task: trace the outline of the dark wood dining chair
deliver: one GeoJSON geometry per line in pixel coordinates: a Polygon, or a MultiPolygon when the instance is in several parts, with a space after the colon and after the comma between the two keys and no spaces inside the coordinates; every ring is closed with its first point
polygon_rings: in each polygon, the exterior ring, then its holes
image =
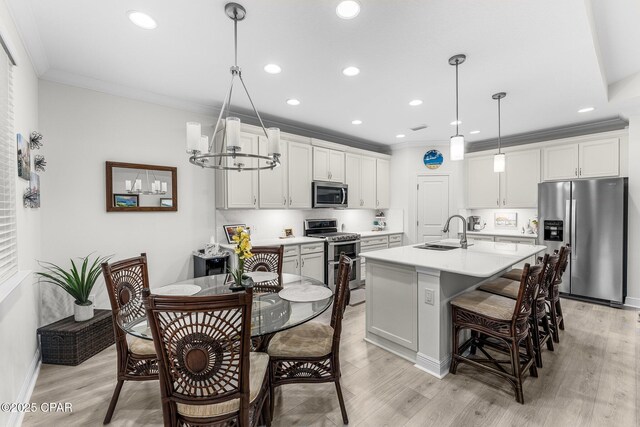
{"type": "Polygon", "coordinates": [[[103,424],[108,424],[112,418],[124,381],[135,381],[158,380],[158,365],[154,346],[152,341],[134,337],[127,337],[127,335],[118,324],[116,319],[119,317],[125,321],[129,321],[145,316],[142,297],[142,291],[149,288],[149,282],[146,253],[142,253],[140,256],[111,263],[103,263],[101,266],[112,310],[113,325],[117,355],[117,383],[114,391],[103,424]]]}
{"type": "Polygon", "coordinates": [[[451,301],[452,315],[452,355],[450,373],[456,374],[459,363],[464,363],[489,372],[507,380],[514,389],[516,400],[520,403],[524,403],[522,383],[527,371],[534,377],[538,376],[530,330],[530,318],[535,297],[544,269],[543,265],[531,266],[527,263],[523,270],[517,300],[477,290],[464,293],[451,301]],[[459,343],[460,333],[463,329],[472,331],[471,338],[461,344],[459,343]],[[496,359],[484,347],[509,355],[508,359],[496,359]],[[467,355],[466,350],[472,347],[476,350],[467,355]],[[474,354],[478,350],[486,357],[481,357],[474,354]],[[510,370],[505,369],[502,365],[510,365],[510,370]],[[521,344],[524,344],[524,355],[521,351],[521,344]]]}
{"type": "Polygon", "coordinates": [[[277,292],[282,290],[282,273],[284,245],[271,247],[263,246],[256,246],[251,249],[253,256],[245,260],[245,272],[269,272],[276,273],[278,278],[268,281],[255,283],[254,288],[254,292],[277,292]]]}
{"type": "Polygon", "coordinates": [[[343,253],[340,258],[338,270],[338,277],[330,324],[325,324],[317,322],[309,322],[278,333],[271,340],[268,347],[270,359],[270,377],[273,414],[274,388],[282,385],[294,383],[312,383],[333,382],[335,385],[344,424],[348,424],[348,417],[340,383],[341,373],[340,369],[339,350],[343,316],[347,303],[349,291],[349,280],[353,261],[343,253]]]}
{"type": "Polygon", "coordinates": [[[164,426],[208,426],[212,425],[245,427],[271,423],[269,378],[268,373],[269,357],[267,353],[250,352],[252,291],[249,287],[245,292],[229,294],[202,296],[171,296],[151,295],[146,289],[144,303],[158,357],[164,426]]]}
{"type": "MultiPolygon", "coordinates": [[[[560,260],[566,248],[562,247],[560,252],[550,256],[549,255],[539,258],[539,264],[544,266],[543,277],[535,297],[535,302],[532,308],[531,320],[531,329],[532,337],[535,353],[536,366],[539,368],[543,367],[542,354],[542,348],[546,345],[548,350],[554,351],[552,336],[552,329],[549,317],[547,311],[547,300],[549,296],[550,289],[556,279],[560,266],[560,260]]],[[[501,276],[500,278],[488,281],[478,288],[483,291],[492,293],[503,296],[508,298],[517,299],[520,285],[520,281],[511,280],[501,276]]]]}

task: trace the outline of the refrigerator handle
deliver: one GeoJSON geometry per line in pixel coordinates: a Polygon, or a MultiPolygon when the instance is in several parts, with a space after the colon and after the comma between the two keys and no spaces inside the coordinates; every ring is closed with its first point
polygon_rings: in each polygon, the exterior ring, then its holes
{"type": "Polygon", "coordinates": [[[571,200],[566,199],[565,202],[565,211],[564,224],[565,234],[563,240],[563,244],[569,244],[573,245],[572,234],[570,230],[570,226],[571,222],[570,220],[571,204],[571,200]]]}
{"type": "Polygon", "coordinates": [[[577,203],[576,199],[572,199],[571,202],[571,253],[572,259],[577,259],[577,237],[576,233],[577,225],[576,227],[577,217],[577,211],[576,207],[577,203]]]}

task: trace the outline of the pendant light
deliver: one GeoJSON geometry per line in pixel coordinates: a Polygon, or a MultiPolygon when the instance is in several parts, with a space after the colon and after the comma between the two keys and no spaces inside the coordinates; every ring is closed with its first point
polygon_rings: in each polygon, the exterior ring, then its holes
{"type": "MultiPolygon", "coordinates": [[[[237,62],[238,55],[237,30],[238,22],[243,20],[246,15],[246,10],[242,5],[235,3],[227,3],[225,7],[225,13],[234,22],[234,65],[230,68],[231,76],[230,87],[222,105],[215,127],[211,143],[206,136],[201,136],[201,124],[193,122],[187,122],[187,152],[190,156],[188,161],[197,166],[222,170],[249,171],[257,170],[272,169],[280,165],[280,130],[276,128],[266,128],[254,104],[243,79],[241,70],[237,62]],[[267,155],[243,152],[240,144],[241,130],[241,120],[237,117],[230,117],[229,113],[235,78],[239,79],[265,136],[267,155]],[[213,152],[213,144],[219,129],[222,131],[222,140],[219,152],[213,152]],[[253,160],[253,165],[248,165],[244,162],[253,160]],[[226,118],[223,117],[226,109],[226,118]]],[[[260,137],[259,145],[263,143],[260,137]]]]}
{"type": "Polygon", "coordinates": [[[455,66],[456,72],[456,122],[455,120],[456,128],[456,134],[450,138],[450,157],[452,161],[463,160],[464,158],[464,136],[459,134],[459,127],[460,121],[458,112],[459,108],[458,103],[458,66],[466,60],[466,55],[462,54],[452,56],[449,60],[449,64],[455,66]]]}
{"type": "Polygon", "coordinates": [[[498,153],[494,157],[494,172],[505,172],[506,160],[505,154],[501,152],[501,100],[506,96],[506,92],[500,92],[492,95],[492,99],[497,100],[498,102],[498,153]]]}

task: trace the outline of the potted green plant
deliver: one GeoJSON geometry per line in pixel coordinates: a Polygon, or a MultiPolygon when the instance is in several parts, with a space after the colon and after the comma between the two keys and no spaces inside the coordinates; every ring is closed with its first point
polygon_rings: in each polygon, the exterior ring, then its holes
{"type": "Polygon", "coordinates": [[[78,322],[89,320],[94,316],[93,303],[89,298],[91,291],[101,272],[101,264],[108,261],[111,257],[97,257],[91,262],[89,259],[90,255],[80,258],[81,264],[77,264],[71,259],[71,267],[68,271],[59,266],[49,262],[42,262],[38,263],[44,268],[44,271],[35,273],[46,283],[50,283],[61,288],[75,299],[74,308],[74,319],[78,322]]]}

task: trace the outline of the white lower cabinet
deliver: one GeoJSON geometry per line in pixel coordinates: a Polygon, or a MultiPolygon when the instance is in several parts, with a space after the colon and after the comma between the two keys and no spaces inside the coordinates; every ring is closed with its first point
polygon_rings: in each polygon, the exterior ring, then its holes
{"type": "Polygon", "coordinates": [[[285,257],[283,259],[283,267],[282,269],[283,273],[298,275],[300,275],[300,265],[299,256],[295,256],[285,257]]]}
{"type": "MultiPolygon", "coordinates": [[[[530,239],[514,237],[502,237],[496,236],[495,241],[497,242],[510,243],[514,243],[528,245],[536,245],[536,239],[530,239]]],[[[537,254],[524,260],[519,263],[514,265],[513,268],[523,268],[526,263],[528,263],[531,265],[535,265],[536,258],[537,254]]]]}
{"type": "MultiPolygon", "coordinates": [[[[391,234],[393,235],[388,235],[368,237],[361,238],[361,252],[363,253],[390,248],[402,246],[402,234],[391,234]]],[[[365,254],[361,260],[361,276],[362,280],[366,280],[366,256],[365,254]]]]}
{"type": "Polygon", "coordinates": [[[324,258],[324,252],[308,254],[301,255],[301,275],[307,277],[313,278],[320,281],[324,281],[324,269],[325,265],[324,258]]]}

